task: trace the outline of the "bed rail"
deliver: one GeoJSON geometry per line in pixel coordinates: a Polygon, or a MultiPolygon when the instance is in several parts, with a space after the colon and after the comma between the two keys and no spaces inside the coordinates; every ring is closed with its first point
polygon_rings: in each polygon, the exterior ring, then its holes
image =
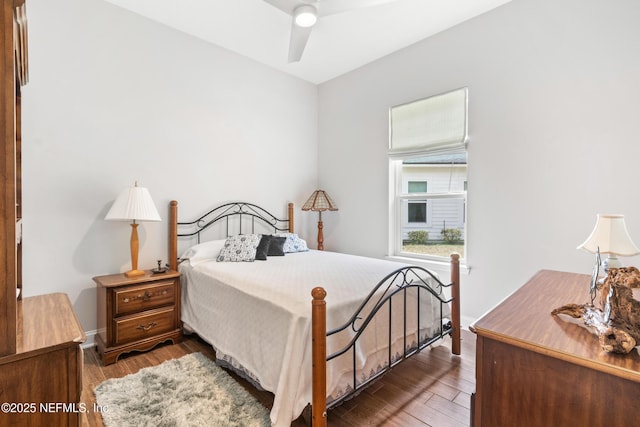
{"type": "Polygon", "coordinates": [[[169,267],[176,271],[178,262],[177,248],[177,240],[181,237],[195,237],[199,244],[201,233],[215,224],[225,224],[227,236],[234,234],[252,233],[256,232],[256,224],[274,232],[293,232],[294,226],[294,213],[293,203],[288,203],[288,217],[284,219],[279,218],[262,208],[254,204],[245,202],[232,202],[217,206],[193,221],[185,222],[178,222],[178,201],[170,201],[169,238],[169,267]],[[237,217],[239,220],[237,224],[237,230],[232,230],[230,220],[237,217]],[[250,230],[243,230],[243,217],[249,219],[250,230]]]}
{"type": "MultiPolygon", "coordinates": [[[[327,411],[356,394],[370,383],[403,361],[447,335],[452,336],[452,354],[460,355],[460,343],[459,254],[453,253],[451,257],[451,281],[448,285],[443,283],[429,271],[420,267],[411,266],[399,269],[385,277],[371,292],[351,318],[343,325],[330,331],[326,331],[326,291],[320,287],[314,288],[311,293],[312,297],[312,394],[311,417],[313,426],[326,426],[327,411]],[[389,308],[389,339],[391,343],[391,302],[397,294],[404,300],[404,334],[403,351],[400,357],[394,359],[391,353],[391,344],[386,366],[374,375],[358,384],[356,376],[355,361],[355,347],[361,335],[376,315],[383,309],[389,308]],[[421,338],[419,332],[416,346],[407,347],[406,317],[407,291],[412,288],[417,289],[417,303],[419,308],[421,292],[426,292],[425,296],[432,296],[440,301],[440,328],[434,335],[421,338]],[[328,362],[350,351],[354,354],[352,387],[350,392],[327,404],[326,371],[328,362]],[[327,338],[347,329],[351,329],[354,333],[349,343],[334,353],[327,355],[327,338]],[[444,304],[451,304],[451,320],[445,323],[442,318],[442,309],[444,304]],[[444,287],[451,287],[451,298],[445,299],[439,291],[444,287]],[[436,281],[438,289],[433,289],[425,278],[431,278],[436,281]]],[[[418,332],[420,328],[420,309],[417,313],[418,332]]]]}

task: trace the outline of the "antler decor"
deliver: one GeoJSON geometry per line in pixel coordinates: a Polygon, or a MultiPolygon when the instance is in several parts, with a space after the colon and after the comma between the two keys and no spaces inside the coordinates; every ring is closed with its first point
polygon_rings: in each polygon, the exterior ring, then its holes
{"type": "Polygon", "coordinates": [[[565,314],[577,319],[582,318],[585,325],[593,329],[599,337],[600,345],[604,351],[625,354],[633,350],[636,345],[640,345],[640,301],[634,299],[632,288],[640,288],[640,271],[635,267],[611,268],[604,283],[600,283],[596,286],[600,296],[601,309],[591,304],[568,304],[551,311],[552,315],[565,314]]]}

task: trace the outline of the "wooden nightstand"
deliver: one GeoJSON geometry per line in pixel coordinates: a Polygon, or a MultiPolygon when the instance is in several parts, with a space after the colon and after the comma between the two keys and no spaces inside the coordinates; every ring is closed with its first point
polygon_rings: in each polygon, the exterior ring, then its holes
{"type": "Polygon", "coordinates": [[[121,354],[135,350],[146,351],[163,342],[171,340],[174,344],[182,340],[180,316],[180,274],[172,270],[156,275],[147,269],[143,277],[127,278],[123,273],[103,276],[98,276],[93,278],[97,285],[98,331],[96,338],[97,348],[104,365],[114,363],[121,354]]]}

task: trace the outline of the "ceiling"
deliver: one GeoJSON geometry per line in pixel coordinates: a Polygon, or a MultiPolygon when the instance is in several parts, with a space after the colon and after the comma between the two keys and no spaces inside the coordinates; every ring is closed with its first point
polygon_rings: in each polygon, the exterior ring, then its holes
{"type": "Polygon", "coordinates": [[[288,51],[292,17],[262,0],[105,0],[111,3],[156,21],[310,82],[318,84],[345,73],[510,1],[506,0],[396,0],[333,15],[323,16],[313,28],[300,62],[288,63],[288,51]]]}

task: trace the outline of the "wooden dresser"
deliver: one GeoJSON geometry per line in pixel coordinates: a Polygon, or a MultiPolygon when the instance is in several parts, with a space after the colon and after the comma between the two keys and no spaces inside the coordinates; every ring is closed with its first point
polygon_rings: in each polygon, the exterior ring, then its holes
{"type": "Polygon", "coordinates": [[[476,354],[476,392],[472,399],[472,426],[497,427],[628,426],[640,424],[640,357],[636,349],[626,355],[602,352],[597,337],[574,320],[550,315],[553,309],[569,303],[581,304],[589,301],[589,275],[544,270],[539,272],[521,288],[476,322],[471,328],[477,335],[476,354]]]}
{"type": "Polygon", "coordinates": [[[17,304],[17,348],[15,353],[0,358],[0,426],[80,426],[80,413],[92,409],[81,407],[83,354],[80,346],[86,337],[66,294],[56,293],[25,298],[17,304]]]}
{"type": "Polygon", "coordinates": [[[124,273],[93,277],[97,285],[98,309],[98,332],[96,336],[97,347],[104,365],[114,363],[121,354],[135,350],[140,351],[149,350],[159,343],[170,340],[174,343],[181,341],[182,337],[180,318],[180,274],[172,270],[159,274],[153,274],[148,269],[142,277],[128,278],[124,273]]]}

